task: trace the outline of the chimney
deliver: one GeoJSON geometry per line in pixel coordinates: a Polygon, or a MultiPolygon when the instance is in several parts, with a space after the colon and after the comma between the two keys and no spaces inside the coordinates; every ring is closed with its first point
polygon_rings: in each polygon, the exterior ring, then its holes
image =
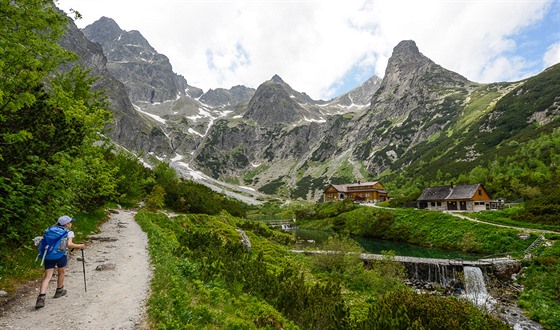
{"type": "Polygon", "coordinates": [[[452,181],[450,184],[450,188],[453,189],[454,187],[454,185],[452,181]]]}

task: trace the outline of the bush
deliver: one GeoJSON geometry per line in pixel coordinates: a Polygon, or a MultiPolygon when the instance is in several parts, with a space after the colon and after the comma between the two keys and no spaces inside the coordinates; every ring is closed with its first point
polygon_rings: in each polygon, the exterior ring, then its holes
{"type": "Polygon", "coordinates": [[[420,295],[412,292],[408,289],[401,289],[382,296],[370,309],[366,320],[359,325],[357,329],[509,329],[508,325],[489,314],[481,313],[477,307],[468,302],[451,297],[443,297],[431,295],[420,295]]]}

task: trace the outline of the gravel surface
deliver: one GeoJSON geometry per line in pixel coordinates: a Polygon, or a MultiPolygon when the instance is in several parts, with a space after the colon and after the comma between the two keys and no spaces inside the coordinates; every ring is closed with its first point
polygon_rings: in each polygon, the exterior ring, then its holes
{"type": "Polygon", "coordinates": [[[35,303],[40,282],[38,281],[25,292],[18,293],[19,297],[11,302],[8,309],[0,319],[0,329],[69,329],[73,328],[84,329],[148,329],[145,320],[145,304],[149,294],[149,285],[151,270],[147,248],[147,236],[134,220],[134,212],[122,210],[112,212],[109,220],[102,225],[100,233],[92,236],[84,251],[87,292],[85,290],[81,252],[77,250],[71,253],[66,271],[65,288],[68,292],[66,296],[55,299],[53,297],[56,286],[56,270],[49,287],[45,307],[35,310],[35,303]]]}

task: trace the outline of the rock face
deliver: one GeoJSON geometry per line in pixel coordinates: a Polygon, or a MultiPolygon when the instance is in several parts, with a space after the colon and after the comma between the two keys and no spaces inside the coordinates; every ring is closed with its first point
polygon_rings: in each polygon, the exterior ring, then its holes
{"type": "Polygon", "coordinates": [[[114,123],[108,127],[108,132],[113,140],[131,150],[152,152],[158,155],[163,155],[171,153],[171,147],[167,138],[160,133],[159,127],[152,125],[135,111],[131,102],[127,95],[125,85],[118,80],[114,78],[107,68],[107,60],[100,45],[92,42],[86,38],[73,22],[70,22],[66,34],[60,39],[60,45],[74,52],[80,57],[79,64],[91,71],[91,75],[100,77],[95,83],[94,88],[98,90],[105,90],[110,102],[114,117],[114,123]]]}
{"type": "Polygon", "coordinates": [[[239,85],[235,86],[228,90],[222,88],[212,89],[200,96],[200,101],[212,107],[218,107],[233,106],[251,99],[255,92],[255,90],[244,86],[239,85]]]}
{"type": "Polygon", "coordinates": [[[168,58],[164,55],[158,53],[138,31],[122,31],[114,20],[104,17],[81,30],[88,39],[101,45],[108,60],[108,68],[115,78],[126,83],[128,94],[132,102],[143,101],[152,103],[175,99],[184,94],[188,86],[185,78],[174,73],[168,58]]]}
{"type": "Polygon", "coordinates": [[[382,79],[376,76],[373,76],[365,82],[347,93],[342,95],[335,99],[338,104],[349,107],[353,105],[360,106],[369,105],[371,102],[373,96],[378,89],[381,85],[382,79]]]}
{"type": "Polygon", "coordinates": [[[462,109],[462,104],[467,98],[470,91],[475,88],[478,84],[470,82],[465,78],[454,72],[444,69],[420,53],[414,41],[401,41],[394,49],[388,63],[383,81],[371,100],[370,109],[359,117],[356,124],[360,131],[359,138],[361,146],[357,148],[354,153],[356,158],[367,160],[367,169],[374,173],[380,173],[401,157],[414,146],[425,141],[458,118],[462,109]],[[374,133],[378,130],[382,130],[383,134],[374,133]]]}
{"type": "Polygon", "coordinates": [[[409,40],[400,42],[394,49],[387,66],[384,78],[377,92],[371,100],[371,107],[374,114],[371,119],[379,123],[388,118],[396,118],[410,115],[421,120],[423,114],[438,109],[432,109],[427,101],[440,98],[442,89],[449,93],[466,91],[465,87],[471,83],[467,79],[458,74],[441,67],[420,53],[414,41],[409,40]]]}
{"type": "Polygon", "coordinates": [[[320,113],[314,113],[305,108],[300,102],[309,103],[314,102],[308,96],[295,91],[278,76],[276,74],[272,79],[260,85],[248,104],[246,113],[244,114],[243,118],[254,120],[259,126],[273,126],[279,124],[288,124],[295,123],[308,117],[315,119],[320,119],[320,113]]]}

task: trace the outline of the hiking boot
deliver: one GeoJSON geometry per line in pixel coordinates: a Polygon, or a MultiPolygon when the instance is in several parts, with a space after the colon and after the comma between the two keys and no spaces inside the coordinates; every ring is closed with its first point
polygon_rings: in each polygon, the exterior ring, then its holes
{"type": "Polygon", "coordinates": [[[37,309],[41,308],[45,306],[45,296],[39,296],[37,299],[35,308],[37,309]]]}
{"type": "Polygon", "coordinates": [[[54,298],[58,298],[66,295],[67,292],[68,291],[62,288],[58,289],[57,287],[54,297],[54,298]]]}

